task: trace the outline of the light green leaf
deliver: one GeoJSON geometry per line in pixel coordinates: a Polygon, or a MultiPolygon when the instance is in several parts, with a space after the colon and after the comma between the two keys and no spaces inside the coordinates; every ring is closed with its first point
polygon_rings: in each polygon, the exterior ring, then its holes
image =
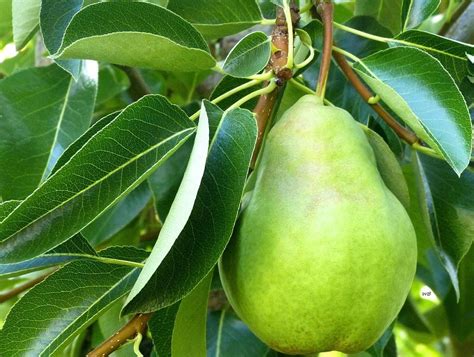
{"type": "Polygon", "coordinates": [[[54,65],[42,68],[31,68],[14,74],[0,81],[0,158],[0,166],[9,169],[0,171],[0,195],[5,199],[18,199],[26,197],[46,178],[60,155],[72,142],[86,131],[90,124],[96,94],[98,70],[96,62],[87,61],[82,64],[82,68],[77,82],[58,67],[54,65]]]}
{"type": "MultiPolygon", "coordinates": [[[[138,274],[138,269],[125,266],[109,264],[103,262],[82,260],[70,263],[50,276],[30,290],[14,307],[9,314],[3,328],[0,332],[0,355],[13,357],[26,356],[49,356],[62,346],[72,341],[74,337],[84,330],[115,302],[124,296],[130,289],[138,274]]],[[[141,262],[146,256],[146,252],[130,247],[114,247],[102,252],[100,256],[115,259],[125,259],[136,262],[141,262]]]]}
{"type": "Polygon", "coordinates": [[[404,23],[404,29],[409,29],[414,28],[418,26],[431,15],[434,13],[439,6],[442,0],[408,0],[408,7],[404,23]]]}
{"type": "Polygon", "coordinates": [[[170,307],[157,311],[153,316],[149,323],[149,327],[154,343],[155,349],[160,357],[171,356],[175,357],[206,356],[206,321],[209,289],[212,279],[212,270],[206,278],[201,281],[192,292],[180,301],[170,307]]]}
{"type": "Polygon", "coordinates": [[[115,119],[90,138],[80,150],[76,153],[39,188],[19,205],[0,225],[0,261],[7,263],[11,263],[29,259],[47,251],[68,239],[82,229],[100,214],[119,200],[143,181],[195,131],[195,125],[180,108],[169,103],[164,97],[157,95],[149,95],[134,103],[121,112],[115,119]]]}
{"type": "Polygon", "coordinates": [[[128,313],[140,311],[154,311],[173,304],[188,294],[209,272],[214,266],[221,255],[230,238],[235,222],[240,204],[249,164],[255,143],[257,132],[255,120],[252,114],[246,110],[240,109],[234,109],[225,113],[215,134],[211,144],[204,174],[195,204],[188,222],[178,238],[158,269],[141,292],[125,306],[123,312],[128,313]]]}
{"type": "Polygon", "coordinates": [[[12,0],[12,18],[14,42],[17,50],[21,50],[32,37],[38,29],[41,0],[12,0]]]}
{"type": "Polygon", "coordinates": [[[398,34],[402,29],[402,12],[403,0],[356,0],[355,15],[364,15],[373,17],[382,25],[389,29],[394,34],[398,34]]]}
{"type": "Polygon", "coordinates": [[[12,34],[12,0],[0,0],[0,48],[2,48],[6,43],[11,42],[12,34]]]}
{"type": "MultiPolygon", "coordinates": [[[[45,45],[50,54],[55,54],[60,47],[63,40],[64,33],[72,18],[81,8],[84,0],[41,0],[40,23],[41,31],[45,45]]],[[[81,62],[80,60],[55,60],[56,63],[70,73],[73,77],[77,79],[80,70],[81,62]]]]}
{"type": "Polygon", "coordinates": [[[361,76],[391,109],[424,141],[446,160],[458,175],[467,167],[471,154],[471,138],[472,128],[469,113],[463,97],[452,78],[437,60],[421,50],[405,47],[389,48],[368,57],[357,63],[353,66],[361,76]]]}
{"type": "Polygon", "coordinates": [[[262,20],[262,15],[258,6],[255,0],[240,0],[236,1],[220,0],[216,0],[212,1],[212,6],[209,6],[209,1],[205,0],[170,0],[168,6],[170,10],[176,13],[192,23],[206,38],[215,38],[222,37],[239,32],[257,24],[262,20]]]}
{"type": "Polygon", "coordinates": [[[201,113],[192,152],[186,169],[178,191],[165,221],[153,249],[130,294],[127,299],[126,304],[135,298],[149,282],[173,246],[185,226],[192,211],[204,172],[209,144],[209,123],[207,115],[206,108],[203,103],[201,107],[201,113]]]}
{"type": "Polygon", "coordinates": [[[190,72],[208,69],[215,66],[215,61],[209,52],[208,46],[200,34],[187,22],[167,9],[153,4],[142,2],[108,2],[94,4],[86,7],[75,15],[66,30],[61,47],[52,58],[61,59],[82,58],[138,67],[145,67],[165,70],[190,72]]]}
{"type": "Polygon", "coordinates": [[[252,32],[240,40],[231,51],[227,57],[223,65],[223,70],[228,74],[235,77],[247,77],[255,74],[261,71],[267,64],[270,58],[271,52],[271,43],[269,38],[264,32],[252,32]]]}

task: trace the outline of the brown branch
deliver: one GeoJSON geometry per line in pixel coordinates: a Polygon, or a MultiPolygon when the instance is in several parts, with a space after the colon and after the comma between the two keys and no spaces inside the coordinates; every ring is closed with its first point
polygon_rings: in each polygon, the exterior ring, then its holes
{"type": "Polygon", "coordinates": [[[453,24],[457,22],[457,21],[466,10],[471,4],[472,0],[464,0],[458,7],[452,15],[450,19],[444,23],[444,24],[439,31],[439,35],[445,36],[448,32],[453,24]]]}
{"type": "Polygon", "coordinates": [[[147,327],[147,324],[153,313],[149,313],[147,314],[139,314],[134,317],[118,331],[112,336],[92,351],[87,354],[87,357],[105,357],[109,355],[115,351],[119,348],[129,340],[133,339],[139,334],[144,334],[147,327]]]}
{"type": "MultiPolygon", "coordinates": [[[[273,110],[278,95],[279,89],[284,85],[286,81],[292,78],[292,73],[291,69],[286,67],[288,58],[288,51],[293,49],[288,49],[289,37],[287,24],[283,8],[277,6],[277,15],[275,25],[272,31],[271,37],[274,50],[267,66],[267,70],[272,70],[275,74],[278,87],[270,93],[260,96],[258,101],[253,111],[256,117],[258,129],[258,133],[257,140],[250,166],[252,168],[254,168],[262,142],[266,126],[273,110]]],[[[300,18],[298,8],[294,5],[294,1],[291,2],[291,18],[293,25],[297,24],[300,18]]],[[[265,87],[269,83],[264,83],[265,87]]]]}
{"type": "Polygon", "coordinates": [[[373,95],[360,79],[342,54],[333,51],[333,56],[340,68],[359,94],[386,123],[394,130],[397,135],[411,145],[419,141],[419,140],[415,134],[404,127],[393,118],[391,114],[386,111],[379,103],[372,104],[367,102],[373,95]]]}
{"type": "Polygon", "coordinates": [[[130,88],[129,86],[128,92],[131,98],[135,101],[148,94],[152,94],[149,88],[138,69],[131,67],[120,65],[115,65],[120,69],[125,72],[125,73],[129,79],[130,83],[130,88]]]}
{"type": "Polygon", "coordinates": [[[322,98],[324,98],[327,81],[328,79],[331,62],[331,58],[333,39],[333,4],[330,0],[319,1],[317,6],[318,14],[319,12],[323,25],[324,29],[324,33],[322,53],[322,57],[319,74],[316,90],[316,95],[322,98]]]}
{"type": "Polygon", "coordinates": [[[0,303],[2,303],[11,299],[28,290],[36,285],[41,282],[51,274],[53,273],[51,271],[49,272],[29,281],[3,294],[0,294],[0,303]]]}

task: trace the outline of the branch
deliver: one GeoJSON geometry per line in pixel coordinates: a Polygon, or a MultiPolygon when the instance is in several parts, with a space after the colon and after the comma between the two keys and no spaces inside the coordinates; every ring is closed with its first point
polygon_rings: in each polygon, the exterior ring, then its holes
{"type": "Polygon", "coordinates": [[[471,4],[472,0],[464,0],[458,7],[452,15],[450,19],[444,23],[442,27],[439,32],[439,35],[446,36],[446,35],[449,31],[453,25],[455,23],[456,23],[461,16],[471,4]]]}
{"type": "MultiPolygon", "coordinates": [[[[277,18],[271,36],[274,50],[267,66],[267,70],[272,70],[277,78],[276,81],[278,87],[270,93],[260,96],[258,101],[253,111],[256,117],[258,129],[258,134],[256,144],[251,162],[250,167],[254,168],[261,146],[266,126],[273,110],[275,105],[279,90],[288,80],[292,78],[292,70],[287,67],[288,55],[288,51],[293,50],[288,48],[289,38],[288,28],[283,8],[277,6],[277,18]]],[[[299,11],[292,0],[290,8],[292,22],[295,26],[299,20],[299,11]]],[[[264,83],[265,87],[269,83],[264,83]]]]}
{"type": "Polygon", "coordinates": [[[393,118],[391,114],[386,111],[379,103],[369,103],[369,99],[373,97],[373,95],[359,78],[342,54],[333,51],[333,56],[340,68],[359,94],[386,123],[394,130],[397,135],[411,145],[419,141],[416,135],[404,127],[393,118]]]}
{"type": "Polygon", "coordinates": [[[324,99],[325,92],[331,63],[331,58],[333,39],[333,5],[331,0],[318,1],[320,2],[317,6],[318,14],[319,12],[324,28],[324,37],[323,42],[322,57],[318,80],[316,91],[316,95],[324,99]]]}
{"type": "Polygon", "coordinates": [[[148,94],[152,94],[148,86],[143,78],[141,74],[136,68],[120,65],[114,65],[125,72],[130,81],[130,86],[128,92],[131,98],[135,101],[148,94]]]}
{"type": "Polygon", "coordinates": [[[133,339],[139,334],[143,335],[146,329],[148,322],[152,315],[152,312],[147,314],[139,314],[134,317],[125,325],[121,329],[95,349],[87,354],[87,357],[105,357],[115,351],[119,348],[129,340],[133,339]]]}
{"type": "Polygon", "coordinates": [[[29,281],[3,294],[0,294],[0,303],[2,303],[11,299],[15,297],[29,289],[33,287],[44,280],[46,278],[55,271],[51,271],[49,272],[29,281]]]}

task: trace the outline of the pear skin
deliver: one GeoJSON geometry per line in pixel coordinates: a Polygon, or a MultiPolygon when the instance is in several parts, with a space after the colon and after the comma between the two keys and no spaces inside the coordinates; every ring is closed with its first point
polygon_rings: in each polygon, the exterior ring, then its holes
{"type": "Polygon", "coordinates": [[[257,169],[255,185],[242,212],[233,237],[219,264],[220,274],[225,291],[235,311],[257,336],[275,350],[289,354],[306,354],[335,350],[347,353],[356,353],[367,349],[378,339],[397,316],[408,294],[416,269],[416,238],[414,229],[406,210],[384,183],[378,171],[373,152],[363,131],[350,114],[339,108],[324,106],[316,96],[308,95],[297,101],[270,131],[257,169]]]}

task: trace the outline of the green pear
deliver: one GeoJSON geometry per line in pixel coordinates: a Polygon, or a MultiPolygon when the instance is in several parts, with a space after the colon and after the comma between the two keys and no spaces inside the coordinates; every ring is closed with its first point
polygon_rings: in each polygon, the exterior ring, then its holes
{"type": "Polygon", "coordinates": [[[416,238],[413,226],[403,206],[386,186],[378,171],[373,151],[363,131],[350,114],[339,108],[324,106],[316,96],[309,95],[303,97],[289,109],[269,133],[256,174],[255,185],[242,211],[234,235],[219,264],[222,283],[231,304],[237,313],[257,336],[275,350],[289,354],[306,354],[335,350],[347,353],[355,353],[367,349],[379,338],[396,317],[407,296],[414,277],[416,265],[416,238]]]}

